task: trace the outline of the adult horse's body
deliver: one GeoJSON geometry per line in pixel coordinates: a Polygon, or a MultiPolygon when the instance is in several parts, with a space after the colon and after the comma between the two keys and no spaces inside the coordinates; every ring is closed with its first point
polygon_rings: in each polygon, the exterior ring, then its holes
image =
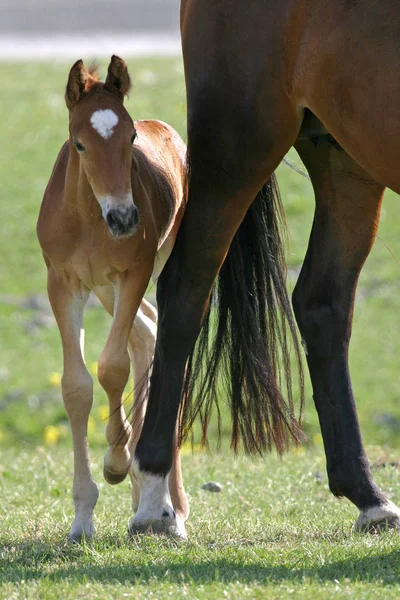
{"type": "MultiPolygon", "coordinates": [[[[362,443],[348,368],[348,354],[354,298],[359,273],[375,238],[385,185],[400,193],[400,112],[397,107],[400,96],[400,8],[395,0],[386,2],[343,0],[219,0],[181,0],[181,24],[188,106],[188,145],[190,172],[187,208],[173,252],[161,276],[158,291],[160,325],[148,407],[142,433],[136,449],[135,469],[143,491],[151,489],[160,497],[159,514],[164,508],[163,494],[172,462],[173,437],[187,361],[208,308],[210,290],[219,272],[225,283],[235,277],[233,262],[226,266],[232,252],[245,257],[249,220],[255,221],[262,202],[259,191],[293,144],[309,171],[316,197],[316,211],[308,250],[293,299],[296,318],[304,341],[326,453],[330,488],[335,495],[348,497],[360,510],[357,524],[361,528],[387,523],[400,527],[400,511],[374,483],[362,443]]],[[[242,283],[236,279],[238,294],[244,300],[236,312],[232,309],[236,298],[222,298],[222,322],[226,311],[233,331],[241,331],[250,323],[247,335],[236,337],[235,350],[243,380],[235,383],[232,409],[241,411],[241,422],[234,424],[234,443],[241,432],[247,447],[266,447],[272,442],[282,442],[286,424],[296,434],[291,410],[285,415],[276,384],[276,371],[261,373],[257,358],[246,360],[253,343],[261,348],[253,323],[263,312],[262,298],[250,284],[251,275],[242,265],[242,283]],[[271,408],[271,421],[257,419],[257,391],[265,390],[265,401],[271,408]]],[[[276,305],[268,297],[271,320],[278,306],[289,319],[282,289],[276,305]]],[[[249,272],[257,265],[261,237],[253,243],[252,263],[247,263],[249,272]]],[[[206,377],[201,400],[211,398],[213,371],[206,377]]],[[[182,422],[190,421],[192,406],[188,385],[182,422]]],[[[187,378],[200,371],[191,359],[187,378]]],[[[271,251],[277,250],[266,218],[265,227],[271,237],[271,251]]],[[[265,262],[271,276],[278,274],[270,263],[265,262]]],[[[265,202],[272,209],[272,187],[265,202]]],[[[147,511],[148,523],[154,517],[147,511]]]]}
{"type": "MultiPolygon", "coordinates": [[[[130,79],[125,62],[113,55],[105,83],[98,82],[97,74],[84,68],[82,61],[75,63],[70,72],[65,96],[69,114],[69,138],[60,151],[44,196],[38,222],[38,235],[48,269],[48,293],[61,335],[64,359],[62,386],[63,398],[71,425],[74,447],[74,491],[75,517],[69,537],[73,541],[93,535],[92,513],[98,497],[98,489],[92,477],[88,452],[87,425],[93,398],[93,384],[83,360],[84,341],[83,314],[90,291],[94,292],[113,318],[112,328],[98,365],[98,377],[109,398],[110,416],[106,431],[109,448],[105,457],[104,474],[107,481],[114,484],[123,480],[129,471],[132,455],[143,421],[144,404],[147,397],[149,372],[154,350],[157,312],[143,297],[152,274],[157,276],[172,248],[183,211],[183,192],[186,178],[185,161],[186,148],[180,136],[169,126],[158,121],[132,121],[122,102],[130,87],[130,79]],[[131,426],[125,418],[122,395],[130,373],[129,347],[135,379],[135,401],[131,426]]],[[[175,446],[172,474],[166,496],[171,507],[171,519],[165,513],[160,527],[172,534],[177,528],[180,536],[185,536],[184,523],[188,513],[188,505],[182,481],[179,450],[175,446]]],[[[136,480],[132,478],[134,511],[139,506],[139,490],[136,480]]],[[[140,521],[140,510],[136,515],[136,530],[140,521]]]]}

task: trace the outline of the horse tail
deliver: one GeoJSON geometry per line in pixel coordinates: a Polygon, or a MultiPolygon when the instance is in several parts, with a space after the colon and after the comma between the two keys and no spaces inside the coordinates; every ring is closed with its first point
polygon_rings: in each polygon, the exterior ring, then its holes
{"type": "Polygon", "coordinates": [[[300,415],[303,404],[303,377],[300,346],[286,286],[286,268],[281,226],[285,227],[284,213],[276,180],[274,174],[260,191],[250,207],[234,237],[211,293],[210,309],[206,316],[193,352],[189,358],[184,383],[180,417],[182,438],[188,437],[196,418],[200,417],[203,445],[207,440],[207,431],[213,409],[217,409],[219,437],[221,432],[220,406],[222,399],[230,406],[232,426],[231,445],[236,452],[241,443],[247,453],[261,453],[275,446],[280,453],[287,449],[292,439],[297,443],[304,439],[294,408],[291,369],[294,360],[300,382],[300,415]],[[282,386],[285,390],[286,402],[281,392],[282,386]],[[291,347],[293,351],[293,362],[291,358],[291,347]]]}

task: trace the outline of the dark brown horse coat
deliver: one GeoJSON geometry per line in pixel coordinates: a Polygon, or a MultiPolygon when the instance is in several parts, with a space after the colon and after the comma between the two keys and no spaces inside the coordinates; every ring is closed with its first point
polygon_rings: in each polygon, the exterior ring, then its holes
{"type": "Polygon", "coordinates": [[[292,408],[290,384],[282,398],[278,374],[289,371],[284,323],[294,332],[284,284],[284,272],[276,220],[279,204],[273,184],[264,185],[291,146],[295,145],[310,174],[317,204],[308,250],[293,299],[296,318],[304,341],[325,446],[330,487],[334,494],[348,497],[359,509],[358,528],[368,528],[387,523],[400,527],[400,511],[374,483],[362,443],[348,368],[348,354],[355,292],[359,273],[375,238],[385,185],[400,193],[400,113],[397,106],[400,95],[400,9],[397,1],[309,0],[181,0],[181,25],[188,108],[188,149],[190,168],[187,207],[173,252],[159,281],[158,294],[160,321],[148,409],[136,453],[136,472],[142,474],[142,489],[149,489],[152,479],[166,477],[171,465],[173,433],[184,383],[183,426],[190,424],[195,414],[202,411],[205,428],[215,393],[215,377],[220,369],[231,369],[227,384],[232,412],[234,445],[241,438],[249,449],[285,446],[290,434],[299,437],[292,408]],[[210,293],[216,279],[219,291],[215,300],[219,303],[215,343],[207,342],[210,293]],[[191,354],[203,322],[203,328],[196,354],[191,354]],[[193,379],[197,379],[197,395],[193,396],[193,379]],[[279,368],[280,346],[284,360],[279,368]]]}

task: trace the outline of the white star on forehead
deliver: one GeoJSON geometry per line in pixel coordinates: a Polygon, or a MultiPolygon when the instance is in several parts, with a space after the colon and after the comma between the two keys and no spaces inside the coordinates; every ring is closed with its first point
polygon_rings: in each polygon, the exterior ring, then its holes
{"type": "Polygon", "coordinates": [[[113,135],[115,126],[116,126],[119,120],[117,116],[113,111],[109,109],[103,110],[98,110],[93,113],[90,120],[93,127],[103,138],[107,139],[113,135]]]}

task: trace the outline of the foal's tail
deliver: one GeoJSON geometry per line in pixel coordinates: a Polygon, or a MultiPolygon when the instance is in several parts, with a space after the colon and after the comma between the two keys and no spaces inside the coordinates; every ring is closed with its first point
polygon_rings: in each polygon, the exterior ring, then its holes
{"type": "Polygon", "coordinates": [[[181,422],[183,438],[188,434],[197,416],[201,416],[202,442],[206,443],[207,431],[213,406],[216,406],[220,432],[220,399],[227,398],[231,413],[232,429],[231,445],[236,452],[241,441],[246,452],[253,453],[270,450],[274,444],[280,453],[288,447],[292,437],[297,444],[304,438],[294,412],[291,376],[290,345],[293,349],[293,359],[300,378],[300,412],[303,404],[303,377],[299,342],[285,283],[286,271],[283,243],[279,225],[285,225],[282,204],[274,175],[263,187],[250,207],[233,240],[212,292],[210,311],[204,321],[195,349],[188,362],[183,395],[181,422]],[[283,385],[285,389],[286,402],[280,390],[283,385]]]}

